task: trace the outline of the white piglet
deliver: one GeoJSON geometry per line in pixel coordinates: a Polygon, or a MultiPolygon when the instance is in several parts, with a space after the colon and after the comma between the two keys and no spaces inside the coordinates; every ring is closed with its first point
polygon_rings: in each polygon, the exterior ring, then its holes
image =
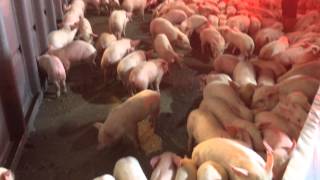
{"type": "Polygon", "coordinates": [[[223,167],[219,164],[213,161],[207,161],[203,163],[202,163],[198,169],[197,174],[197,180],[226,180],[228,179],[228,175],[224,167],[223,167]]]}
{"type": "Polygon", "coordinates": [[[180,163],[181,158],[175,154],[171,152],[165,152],[160,155],[153,157],[150,161],[150,163],[153,169],[150,180],[166,180],[173,179],[175,176],[175,172],[180,163]]]}
{"type": "Polygon", "coordinates": [[[144,11],[147,5],[147,0],[123,0],[122,4],[122,8],[128,12],[133,13],[134,11],[138,11],[144,19],[144,11]]]}
{"type": "Polygon", "coordinates": [[[120,141],[124,137],[129,138],[134,144],[136,148],[140,147],[138,136],[138,122],[148,118],[151,122],[153,126],[154,120],[158,115],[160,111],[160,93],[150,90],[145,90],[131,97],[121,104],[114,108],[110,111],[107,118],[104,123],[97,122],[93,125],[98,129],[98,144],[97,149],[100,150],[107,146],[109,147],[120,141]]]}
{"type": "Polygon", "coordinates": [[[115,179],[120,180],[129,180],[127,179],[134,180],[147,180],[147,179],[137,159],[131,156],[126,157],[122,158],[116,162],[113,172],[115,179]]]}
{"type": "Polygon", "coordinates": [[[102,33],[99,37],[95,45],[96,48],[99,53],[101,52],[102,53],[101,51],[103,51],[112,45],[112,43],[116,41],[118,39],[112,34],[106,33],[102,33]]]}
{"type": "Polygon", "coordinates": [[[162,59],[152,59],[154,60],[149,60],[146,62],[140,64],[134,68],[131,72],[129,76],[129,83],[133,92],[134,92],[147,89],[150,86],[155,88],[159,93],[160,91],[160,83],[164,74],[167,73],[168,69],[168,62],[162,59]]]}
{"type": "Polygon", "coordinates": [[[184,11],[179,9],[173,9],[171,10],[162,16],[164,18],[168,20],[173,24],[182,24],[180,23],[184,21],[184,20],[188,18],[188,17],[184,11]]]}
{"type": "Polygon", "coordinates": [[[93,41],[93,37],[97,37],[97,35],[93,33],[93,31],[90,23],[88,19],[84,17],[80,17],[79,26],[79,37],[80,39],[85,41],[91,44],[93,41]]]}
{"type": "Polygon", "coordinates": [[[234,46],[240,50],[240,54],[245,57],[249,57],[252,55],[255,48],[255,45],[253,39],[248,35],[244,33],[243,33],[236,28],[233,28],[233,29],[227,26],[223,26],[219,28],[219,30],[226,41],[226,46],[227,48],[229,44],[235,45],[234,46]]]}
{"type": "Polygon", "coordinates": [[[55,30],[49,33],[48,36],[48,48],[51,49],[56,49],[64,47],[64,46],[73,41],[77,32],[77,28],[72,28],[68,26],[67,26],[57,30],[55,30]]]}
{"type": "Polygon", "coordinates": [[[187,19],[181,23],[180,27],[181,31],[185,33],[190,37],[193,31],[203,25],[208,22],[208,20],[205,16],[199,15],[193,15],[191,16],[187,19]]]}
{"type": "Polygon", "coordinates": [[[40,67],[44,69],[47,73],[49,82],[54,84],[56,88],[56,96],[59,97],[61,93],[60,88],[62,85],[63,91],[65,94],[67,92],[66,81],[66,73],[64,67],[62,63],[58,57],[46,54],[42,55],[43,56],[38,57],[38,60],[40,67]]]}
{"type": "Polygon", "coordinates": [[[119,40],[114,42],[110,47],[105,50],[102,56],[101,63],[101,67],[103,70],[105,79],[107,76],[107,71],[111,66],[115,65],[127,54],[131,52],[135,49],[135,47],[139,45],[140,41],[141,40],[133,40],[124,38],[124,39],[119,40]]]}
{"type": "Polygon", "coordinates": [[[285,36],[283,36],[278,39],[279,40],[273,41],[271,42],[262,47],[261,51],[260,49],[259,57],[264,59],[269,60],[274,56],[286,50],[289,46],[289,42],[287,37],[285,36]]]}
{"type": "Polygon", "coordinates": [[[205,162],[209,160],[213,161],[218,162],[225,167],[228,173],[231,180],[254,180],[271,180],[272,178],[273,157],[271,152],[267,150],[267,163],[257,153],[235,141],[229,139],[223,138],[213,138],[208,140],[201,143],[195,147],[192,153],[192,159],[198,166],[205,162]]]}
{"type": "Polygon", "coordinates": [[[166,35],[170,42],[182,48],[184,48],[190,50],[191,48],[189,38],[169,21],[166,19],[159,17],[154,19],[153,19],[150,24],[150,32],[152,36],[153,37],[154,37],[158,34],[160,34],[162,33],[166,35]]]}
{"type": "Polygon", "coordinates": [[[14,178],[14,174],[9,170],[3,167],[0,167],[0,180],[12,180],[16,179],[14,178]]]}
{"type": "Polygon", "coordinates": [[[118,39],[120,39],[122,35],[125,36],[126,26],[129,21],[131,17],[131,13],[129,13],[123,10],[114,10],[111,14],[109,18],[109,32],[113,33],[117,38],[118,39]]]}
{"type": "Polygon", "coordinates": [[[181,56],[175,52],[173,48],[170,43],[170,42],[165,34],[158,34],[155,38],[153,43],[155,51],[156,51],[159,57],[168,61],[168,63],[173,63],[177,61],[181,66],[181,56]]]}
{"type": "Polygon", "coordinates": [[[119,80],[121,80],[124,85],[128,87],[128,81],[130,73],[133,68],[146,61],[146,55],[144,51],[142,50],[138,50],[129,54],[122,59],[117,66],[117,73],[119,80]]]}
{"type": "Polygon", "coordinates": [[[94,180],[115,180],[115,179],[112,175],[106,174],[101,176],[100,176],[93,179],[94,180]]]}
{"type": "Polygon", "coordinates": [[[93,63],[91,64],[96,65],[95,60],[97,53],[96,49],[90,44],[81,40],[77,40],[70,43],[64,47],[59,49],[53,50],[49,50],[48,53],[58,57],[61,61],[63,64],[66,71],[67,73],[73,63],[74,64],[82,62],[81,61],[93,63]]]}

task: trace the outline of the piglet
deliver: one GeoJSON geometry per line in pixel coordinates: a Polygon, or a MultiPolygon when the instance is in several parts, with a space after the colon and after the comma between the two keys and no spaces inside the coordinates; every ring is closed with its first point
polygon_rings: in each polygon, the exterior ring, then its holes
{"type": "Polygon", "coordinates": [[[202,163],[198,169],[197,174],[197,180],[228,180],[228,175],[224,167],[217,163],[213,161],[207,161],[203,163],[202,163]]]}
{"type": "Polygon", "coordinates": [[[129,180],[127,179],[134,180],[147,180],[147,179],[137,159],[131,156],[126,157],[122,158],[121,159],[117,161],[113,170],[113,176],[118,180],[129,180]]]}
{"type": "Polygon", "coordinates": [[[95,45],[95,46],[97,50],[98,54],[100,54],[106,49],[112,45],[112,43],[116,41],[118,39],[112,34],[106,33],[102,33],[99,37],[95,45]]]}
{"type": "Polygon", "coordinates": [[[274,128],[278,129],[282,131],[290,137],[296,139],[299,135],[299,131],[298,127],[297,127],[278,115],[272,112],[268,111],[264,111],[257,113],[255,117],[255,125],[260,129],[262,129],[266,127],[270,128],[274,128]]]}
{"type": "Polygon", "coordinates": [[[64,14],[62,22],[59,26],[62,27],[72,27],[76,25],[78,22],[79,24],[80,18],[81,16],[77,10],[72,10],[68,11],[68,12],[64,14]]]}
{"type": "Polygon", "coordinates": [[[227,26],[223,26],[218,29],[227,42],[226,49],[230,43],[240,50],[240,54],[245,57],[249,57],[252,55],[255,48],[255,45],[253,39],[248,35],[235,28],[231,29],[231,28],[227,26]]]}
{"type": "Polygon", "coordinates": [[[207,84],[203,90],[203,98],[205,99],[209,99],[215,97],[221,98],[222,99],[227,102],[230,107],[233,108],[235,114],[245,120],[249,121],[253,121],[253,115],[250,109],[246,107],[245,103],[242,101],[235,89],[231,88],[233,87],[228,84],[225,84],[213,82],[207,84]]]}
{"type": "Polygon", "coordinates": [[[115,179],[112,175],[106,174],[101,176],[100,176],[93,179],[94,180],[115,180],[115,179]]]}
{"type": "Polygon", "coordinates": [[[207,21],[211,23],[210,24],[217,28],[219,25],[219,18],[217,16],[213,15],[209,15],[207,19],[209,20],[207,21]]]}
{"type": "Polygon", "coordinates": [[[51,49],[56,49],[61,48],[68,44],[68,43],[72,42],[77,32],[77,28],[72,28],[68,26],[67,26],[57,30],[55,30],[49,33],[48,36],[48,48],[51,49]]]}
{"type": "Polygon", "coordinates": [[[239,15],[231,17],[226,21],[228,22],[225,24],[231,28],[236,28],[242,32],[247,33],[248,33],[250,26],[250,18],[248,16],[242,15],[239,15]]]}
{"type": "Polygon", "coordinates": [[[78,37],[82,40],[83,40],[91,44],[93,41],[93,37],[97,37],[97,35],[93,33],[91,25],[88,19],[84,17],[80,17],[79,26],[79,33],[78,37]]]}
{"type": "Polygon", "coordinates": [[[167,63],[171,63],[178,62],[180,66],[181,64],[181,56],[177,53],[174,50],[170,43],[170,42],[165,34],[158,34],[155,38],[153,43],[155,51],[156,51],[160,59],[161,58],[165,60],[169,62],[167,63]]]}
{"type": "Polygon", "coordinates": [[[112,34],[116,35],[117,39],[120,39],[122,35],[125,36],[126,26],[129,21],[131,17],[131,14],[123,10],[114,10],[111,14],[109,20],[109,32],[114,33],[112,34]]]}
{"type": "Polygon", "coordinates": [[[3,167],[0,167],[0,180],[12,180],[16,179],[14,178],[14,174],[9,170],[3,167]]]}
{"type": "Polygon", "coordinates": [[[260,30],[262,25],[260,20],[255,16],[250,16],[250,23],[249,30],[249,34],[251,37],[255,37],[256,33],[260,30]]]}
{"type": "Polygon", "coordinates": [[[265,127],[262,129],[263,137],[264,135],[264,140],[269,144],[271,149],[274,157],[274,166],[273,170],[274,178],[275,179],[277,180],[282,178],[284,172],[291,155],[291,153],[296,146],[296,144],[295,140],[289,138],[288,135],[279,129],[272,127],[265,127]]]}
{"type": "Polygon", "coordinates": [[[218,119],[225,129],[235,129],[238,131],[244,131],[248,132],[254,144],[254,148],[259,151],[263,150],[264,148],[262,143],[262,139],[260,133],[253,123],[250,122],[242,119],[238,116],[236,114],[237,110],[232,107],[228,105],[226,101],[218,97],[212,97],[209,99],[204,99],[200,104],[199,109],[205,111],[209,112],[218,119]]]}
{"type": "Polygon", "coordinates": [[[181,158],[175,154],[171,152],[165,152],[160,155],[156,156],[154,156],[150,161],[150,163],[153,170],[150,180],[167,180],[172,179],[176,176],[175,175],[176,170],[180,163],[180,160],[181,158]]]}
{"type": "Polygon", "coordinates": [[[109,14],[114,10],[119,7],[120,7],[120,3],[119,0],[101,0],[101,2],[100,7],[105,9],[106,12],[107,10],[109,14]]]}
{"type": "Polygon", "coordinates": [[[247,61],[241,60],[236,66],[234,69],[233,76],[234,81],[238,83],[241,86],[245,86],[250,85],[250,84],[255,86],[257,85],[256,76],[255,72],[254,67],[250,61],[247,61]]]}
{"type": "Polygon", "coordinates": [[[208,84],[212,82],[218,84],[223,84],[230,85],[232,81],[231,77],[229,75],[222,73],[218,73],[212,72],[204,76],[199,76],[200,78],[200,86],[202,90],[207,84],[208,84]]]}
{"type": "Polygon", "coordinates": [[[228,74],[230,76],[234,75],[233,74],[233,72],[236,66],[239,62],[240,61],[238,57],[230,54],[223,54],[214,59],[214,63],[213,63],[215,71],[218,72],[228,74]]]}
{"type": "Polygon", "coordinates": [[[199,15],[193,15],[191,16],[181,23],[180,28],[181,31],[185,33],[190,37],[193,31],[203,25],[208,22],[208,20],[205,16],[199,15]]]}
{"type": "Polygon", "coordinates": [[[85,2],[82,0],[73,0],[69,5],[65,5],[63,8],[65,12],[75,9],[79,11],[80,14],[79,15],[83,16],[84,14],[84,12],[86,8],[86,2],[85,2]]]}
{"type": "Polygon", "coordinates": [[[130,73],[133,68],[146,61],[146,55],[144,51],[142,50],[138,50],[129,54],[122,59],[120,61],[117,66],[117,73],[118,77],[127,88],[128,86],[128,82],[130,73]]]}
{"type": "Polygon", "coordinates": [[[135,11],[139,12],[143,19],[144,17],[144,12],[147,5],[147,0],[123,0],[121,7],[126,11],[130,13],[137,12],[135,11]]]}
{"type": "Polygon", "coordinates": [[[320,61],[313,61],[302,64],[294,66],[288,71],[277,79],[278,82],[280,82],[293,76],[298,75],[305,75],[316,78],[316,79],[320,80],[320,70],[319,72],[320,66],[320,61]]]}
{"type": "Polygon", "coordinates": [[[170,21],[160,17],[153,19],[150,24],[150,32],[152,36],[153,37],[154,37],[158,34],[160,34],[162,33],[166,35],[169,41],[175,45],[180,46],[178,47],[184,48],[190,50],[191,48],[189,38],[182,32],[177,28],[170,23],[170,21]]]}
{"type": "Polygon", "coordinates": [[[98,143],[97,149],[100,150],[106,146],[110,146],[114,144],[118,141],[125,136],[132,140],[136,147],[140,147],[139,144],[138,134],[137,123],[149,117],[153,125],[155,119],[158,115],[160,110],[160,94],[157,92],[149,90],[144,90],[132,97],[126,100],[126,101],[110,111],[107,118],[104,123],[97,122],[93,125],[98,129],[98,143]]]}
{"type": "Polygon", "coordinates": [[[278,39],[279,40],[273,41],[263,46],[261,50],[260,49],[259,57],[263,59],[269,60],[273,58],[272,57],[286,50],[289,46],[288,38],[285,36],[283,36],[278,39]]]}
{"type": "Polygon", "coordinates": [[[160,92],[160,88],[159,88],[163,75],[168,72],[168,62],[162,59],[152,59],[142,63],[137,66],[130,72],[129,79],[129,84],[131,88],[133,93],[137,91],[144,90],[153,85],[154,88],[159,92],[160,92]]]}
{"type": "Polygon", "coordinates": [[[228,17],[233,16],[237,13],[237,8],[236,10],[235,6],[231,5],[228,5],[226,8],[226,13],[228,17]]]}
{"type": "Polygon", "coordinates": [[[210,160],[213,161],[218,162],[225,168],[229,175],[230,179],[249,179],[270,180],[272,179],[273,157],[271,152],[267,151],[267,163],[257,153],[250,149],[242,145],[235,141],[229,139],[223,138],[213,138],[208,140],[201,143],[195,147],[192,153],[192,160],[199,166],[203,163],[210,160]]]}
{"type": "Polygon", "coordinates": [[[77,40],[70,43],[64,47],[59,49],[51,50],[48,51],[48,54],[56,56],[61,60],[66,71],[67,73],[68,71],[72,65],[78,63],[82,61],[87,62],[89,62],[95,65],[95,59],[97,55],[96,49],[90,44],[81,40],[77,40]]]}
{"type": "Polygon", "coordinates": [[[255,68],[260,69],[267,69],[272,70],[272,71],[276,78],[277,77],[278,77],[285,73],[287,71],[285,67],[281,64],[277,62],[273,61],[268,61],[257,59],[252,59],[249,61],[253,64],[255,68]]]}
{"type": "MultiPolygon", "coordinates": [[[[114,42],[110,47],[105,50],[102,56],[101,63],[101,67],[103,70],[104,74],[104,78],[107,78],[107,70],[111,68],[115,65],[127,54],[131,52],[140,44],[140,40],[133,40],[124,38],[124,39],[119,40],[114,42]]],[[[111,69],[111,71],[112,73],[113,69],[111,69]]]]}
{"type": "Polygon", "coordinates": [[[276,56],[274,56],[273,60],[282,64],[286,66],[290,66],[294,64],[302,64],[311,61],[315,60],[320,54],[320,46],[318,46],[316,45],[307,43],[300,46],[292,46],[284,51],[280,53],[276,56]]]}
{"type": "Polygon", "coordinates": [[[223,137],[230,138],[229,134],[224,130],[220,123],[214,116],[207,112],[202,110],[196,109],[191,112],[188,117],[187,122],[188,143],[188,151],[192,150],[193,144],[193,138],[196,142],[196,144],[200,143],[208,139],[216,137],[223,137]]]}
{"type": "Polygon", "coordinates": [[[273,41],[278,39],[285,34],[280,30],[273,28],[262,28],[264,29],[260,29],[256,34],[254,38],[255,45],[257,50],[259,50],[266,44],[273,41]]]}
{"type": "Polygon", "coordinates": [[[195,164],[192,160],[187,158],[188,157],[184,157],[184,158],[180,160],[180,164],[176,174],[175,180],[196,180],[197,176],[197,168],[195,164]]]}
{"type": "Polygon", "coordinates": [[[275,83],[275,76],[272,70],[271,70],[267,68],[263,68],[258,71],[258,75],[257,82],[258,86],[273,86],[275,83]]]}
{"type": "Polygon", "coordinates": [[[179,9],[171,9],[171,10],[162,16],[164,18],[171,22],[171,23],[176,25],[179,24],[188,18],[188,17],[184,11],[179,9]]]}
{"type": "Polygon", "coordinates": [[[65,94],[67,92],[66,81],[66,73],[64,67],[62,63],[58,57],[46,54],[43,55],[38,57],[38,60],[40,67],[44,69],[47,73],[49,82],[54,84],[56,88],[56,96],[59,97],[61,93],[60,88],[62,85],[63,91],[65,94]]]}
{"type": "Polygon", "coordinates": [[[157,9],[156,8],[155,15],[161,16],[161,15],[166,13],[167,12],[171,9],[178,9],[182,10],[186,13],[188,17],[196,13],[195,12],[195,11],[190,8],[182,1],[174,1],[168,2],[168,1],[161,4],[165,4],[164,5],[157,9]]]}
{"type": "Polygon", "coordinates": [[[209,46],[209,50],[210,56],[211,57],[214,59],[220,55],[221,55],[224,53],[225,47],[225,40],[221,34],[212,26],[211,26],[200,31],[201,48],[203,55],[205,52],[205,47],[209,46]]]}

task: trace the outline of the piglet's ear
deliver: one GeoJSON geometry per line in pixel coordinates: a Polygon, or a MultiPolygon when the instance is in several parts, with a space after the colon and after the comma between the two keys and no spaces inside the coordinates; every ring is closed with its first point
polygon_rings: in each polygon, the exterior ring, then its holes
{"type": "Polygon", "coordinates": [[[131,40],[131,42],[130,42],[132,47],[137,47],[141,42],[141,40],[131,40]]]}
{"type": "Polygon", "coordinates": [[[160,156],[156,156],[154,157],[150,160],[150,164],[153,170],[155,168],[158,163],[160,159],[160,156]]]}
{"type": "Polygon", "coordinates": [[[6,180],[11,180],[13,177],[13,173],[9,170],[7,170],[7,171],[3,173],[2,178],[0,175],[0,179],[3,180],[1,179],[6,180]]]}
{"type": "Polygon", "coordinates": [[[126,12],[126,16],[130,19],[132,18],[132,12],[126,12]]]}
{"type": "Polygon", "coordinates": [[[180,167],[181,165],[181,157],[177,156],[178,155],[173,155],[172,158],[173,163],[177,166],[175,167],[180,167]]]}
{"type": "Polygon", "coordinates": [[[315,56],[316,55],[319,53],[320,49],[320,47],[315,45],[311,47],[312,52],[315,56]]]}
{"type": "Polygon", "coordinates": [[[272,173],[272,171],[274,163],[274,158],[272,153],[273,151],[269,144],[265,141],[263,141],[263,143],[266,149],[267,156],[266,165],[265,163],[265,168],[266,172],[271,173],[272,173]]]}
{"type": "Polygon", "coordinates": [[[243,176],[247,177],[249,174],[248,170],[238,167],[231,165],[230,164],[232,171],[233,171],[239,176],[243,176]]]}
{"type": "Polygon", "coordinates": [[[63,11],[65,12],[69,10],[70,8],[70,6],[65,4],[63,6],[63,11]]]}
{"type": "Polygon", "coordinates": [[[95,38],[98,38],[98,35],[94,33],[91,33],[90,35],[95,38]]]}
{"type": "Polygon", "coordinates": [[[104,123],[97,122],[96,123],[95,122],[93,126],[99,130],[100,130],[103,124],[104,123]]]}

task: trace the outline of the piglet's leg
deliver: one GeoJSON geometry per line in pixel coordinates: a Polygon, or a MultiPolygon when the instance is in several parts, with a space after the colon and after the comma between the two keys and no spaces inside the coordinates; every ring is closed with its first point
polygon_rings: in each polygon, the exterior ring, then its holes
{"type": "Polygon", "coordinates": [[[65,80],[61,82],[61,85],[63,89],[63,93],[65,93],[66,95],[67,91],[66,81],[65,80]]]}
{"type": "Polygon", "coordinates": [[[159,87],[162,79],[162,75],[158,75],[158,77],[157,77],[155,82],[156,88],[156,92],[157,90],[160,94],[160,88],[159,87]]]}
{"type": "Polygon", "coordinates": [[[58,81],[55,81],[54,84],[56,88],[56,96],[57,98],[60,97],[61,92],[60,91],[60,85],[58,81]]]}
{"type": "Polygon", "coordinates": [[[129,138],[133,143],[134,147],[140,151],[141,149],[140,143],[138,135],[138,128],[137,124],[134,124],[129,130],[128,134],[129,133],[128,139],[129,138]]]}

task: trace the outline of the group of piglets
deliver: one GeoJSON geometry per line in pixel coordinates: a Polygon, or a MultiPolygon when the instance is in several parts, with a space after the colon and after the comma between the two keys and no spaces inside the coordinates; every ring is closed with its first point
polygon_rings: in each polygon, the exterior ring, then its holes
{"type": "MultiPolygon", "coordinates": [[[[154,170],[150,179],[224,179],[254,179],[265,180],[281,178],[308,114],[311,104],[319,86],[320,76],[319,70],[320,41],[318,28],[320,13],[315,10],[300,14],[293,32],[285,33],[281,18],[280,1],[228,0],[165,0],[154,9],[152,20],[149,27],[153,42],[153,49],[157,54],[157,58],[151,60],[149,52],[136,49],[141,41],[125,38],[126,26],[137,10],[143,17],[145,8],[157,1],[137,0],[124,0],[121,5],[122,9],[110,11],[108,30],[100,35],[94,48],[91,44],[95,35],[88,20],[84,16],[84,11],[87,4],[91,4],[98,9],[109,2],[82,0],[73,0],[71,4],[65,8],[67,12],[63,20],[61,29],[49,33],[49,52],[39,58],[39,64],[48,71],[49,79],[58,88],[57,95],[60,95],[60,85],[66,92],[66,73],[73,64],[80,61],[95,63],[96,56],[101,56],[100,64],[105,78],[118,78],[133,96],[111,110],[105,122],[93,125],[98,129],[98,149],[113,145],[125,137],[130,139],[136,148],[140,148],[136,123],[148,117],[153,127],[160,110],[160,92],[159,85],[163,75],[169,70],[169,65],[176,62],[182,67],[183,55],[178,53],[174,48],[179,48],[190,51],[194,47],[190,43],[191,36],[196,36],[200,41],[201,53],[209,57],[213,72],[200,78],[202,84],[203,98],[198,108],[190,113],[187,120],[188,150],[193,152],[191,158],[181,158],[170,151],[151,158],[150,163],[154,170]],[[73,41],[77,31],[79,40],[73,41]]],[[[113,175],[117,179],[147,179],[136,159],[132,157],[121,158],[116,164],[113,175]]],[[[113,179],[111,175],[105,175],[101,179],[113,179]]],[[[118,1],[113,2],[121,6],[118,1]]]]}
{"type": "Polygon", "coordinates": [[[203,179],[281,179],[308,114],[312,102],[319,86],[320,75],[317,70],[319,69],[319,30],[316,26],[319,22],[319,11],[309,11],[305,14],[299,14],[294,32],[287,33],[283,32],[284,27],[281,21],[281,11],[279,2],[253,1],[242,1],[232,0],[227,2],[217,0],[208,1],[194,0],[184,1],[166,1],[160,4],[154,11],[154,18],[150,24],[150,30],[157,53],[169,62],[179,61],[182,57],[174,51],[171,45],[187,49],[191,48],[189,39],[192,34],[197,34],[201,42],[201,51],[210,57],[213,72],[200,78],[203,82],[203,99],[198,108],[190,113],[187,121],[188,143],[188,150],[193,150],[191,159],[184,158],[177,161],[177,156],[169,153],[164,153],[151,159],[151,165],[155,168],[150,179],[172,179],[177,176],[183,179],[202,179],[201,175],[205,174],[203,179]],[[157,50],[158,42],[167,42],[166,50],[157,50]],[[178,169],[175,176],[167,167],[178,169]],[[158,166],[153,166],[158,158],[158,166]],[[316,24],[310,27],[306,24],[316,24]],[[165,166],[160,162],[166,162],[165,166]]]}
{"type": "MultiPolygon", "coordinates": [[[[156,17],[153,21],[161,25],[160,21],[173,25],[179,15],[169,16],[173,10],[184,9],[187,19],[200,17],[189,25],[189,30],[199,36],[201,43],[201,52],[210,57],[209,65],[213,66],[213,72],[200,78],[203,83],[203,98],[198,108],[194,110],[189,114],[187,122],[188,142],[188,149],[193,150],[192,158],[198,167],[207,160],[213,161],[223,167],[231,179],[281,179],[306,119],[312,102],[319,86],[320,74],[318,73],[320,53],[320,32],[318,27],[320,14],[318,10],[309,11],[304,14],[299,14],[297,22],[293,32],[285,33],[281,18],[280,2],[252,1],[193,1],[171,1],[159,6],[155,15],[163,18],[156,17]],[[237,156],[240,154],[247,154],[248,158],[237,156]],[[192,15],[188,17],[188,11],[193,11],[192,15]],[[193,149],[194,141],[198,145],[193,149]],[[201,24],[200,16],[203,20],[201,24]],[[260,157],[265,157],[266,161],[260,157]]],[[[184,23],[180,23],[176,29],[179,35],[184,23]]]]}
{"type": "Polygon", "coordinates": [[[48,51],[43,55],[38,57],[39,66],[47,72],[49,82],[53,84],[56,88],[56,94],[59,98],[62,89],[65,94],[67,92],[66,81],[66,76],[70,68],[75,64],[82,62],[90,63],[96,66],[96,58],[101,56],[101,68],[104,73],[104,78],[115,78],[117,72],[117,76],[132,94],[148,88],[150,86],[159,91],[159,85],[163,76],[168,70],[168,63],[164,59],[156,58],[147,60],[150,56],[144,51],[135,49],[140,44],[140,40],[132,40],[124,37],[126,30],[126,25],[132,18],[133,13],[137,10],[144,12],[145,8],[155,3],[157,1],[149,0],[133,1],[125,0],[121,3],[124,10],[113,10],[108,18],[108,25],[106,31],[99,36],[94,33],[88,19],[84,17],[86,7],[91,5],[99,10],[107,6],[109,10],[120,6],[118,2],[94,0],[73,0],[70,4],[64,7],[66,12],[60,25],[60,29],[50,32],[48,36],[48,51]],[[94,38],[98,38],[93,47],[94,38]],[[115,4],[119,6],[114,7],[115,4]]]}

